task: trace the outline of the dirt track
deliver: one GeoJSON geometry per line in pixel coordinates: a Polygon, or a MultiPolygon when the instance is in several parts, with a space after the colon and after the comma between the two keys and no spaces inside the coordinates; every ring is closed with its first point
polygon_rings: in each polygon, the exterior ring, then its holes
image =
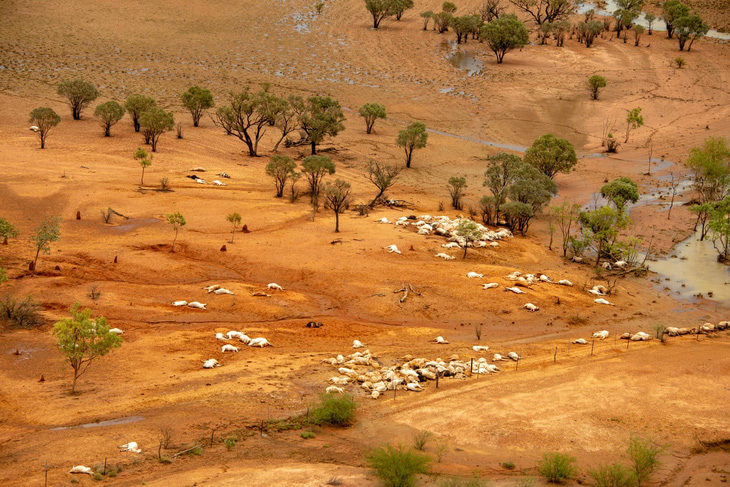
{"type": "MultiPolygon", "coordinates": [[[[466,474],[475,469],[507,486],[516,479],[498,465],[511,459],[527,474],[544,451],[561,449],[577,455],[582,468],[620,455],[629,433],[640,432],[670,446],[659,478],[671,485],[708,485],[697,480],[729,469],[726,452],[689,455],[698,442],[728,439],[728,338],[680,339],[665,347],[652,342],[614,351],[613,333],[651,329],[654,324],[693,324],[727,319],[726,306],[711,301],[679,302],[646,279],[620,279],[610,308],[596,305],[582,287],[593,284],[591,266],[564,263],[557,250],[547,251],[548,232],[543,219],[532,225],[529,233],[448,263],[435,258],[445,240],[374,222],[378,218],[439,213],[439,202],[449,203],[444,181],[456,173],[468,177],[467,206],[477,206],[487,156],[497,149],[461,137],[526,146],[546,131],[570,139],[581,156],[599,152],[602,122],[641,105],[646,122],[614,157],[582,159],[573,174],[557,176],[560,196],[586,205],[605,181],[625,174],[640,182],[644,195],[654,193],[668,172],[683,173],[682,167],[663,164],[645,177],[648,152],[678,163],[708,135],[727,136],[730,127],[728,46],[703,39],[694,46],[683,71],[669,67],[677,53],[674,41],[647,35],[641,48],[602,38],[589,50],[569,39],[564,49],[534,45],[508,55],[500,67],[478,42],[462,46],[485,64],[484,74],[472,78],[445,62],[452,36],[421,31],[416,12],[372,32],[359,0],[329,3],[321,17],[309,14],[309,2],[298,1],[232,6],[216,1],[195,7],[169,2],[96,2],[82,10],[66,2],[2,2],[0,14],[0,153],[4,175],[0,187],[0,214],[18,225],[22,237],[0,248],[0,257],[11,279],[0,292],[37,297],[50,324],[78,300],[126,331],[122,348],[91,368],[79,383],[82,396],[68,396],[69,370],[62,366],[47,326],[35,331],[7,331],[0,336],[0,442],[3,446],[0,477],[5,485],[42,485],[43,461],[51,462],[50,485],[67,485],[70,464],[121,461],[129,466],[113,484],[268,485],[283,477],[292,485],[319,485],[336,474],[352,485],[376,485],[363,460],[368,449],[383,441],[406,442],[414,430],[430,428],[452,449],[436,472],[466,474]],[[266,81],[279,93],[330,93],[349,109],[345,132],[322,148],[337,163],[337,176],[351,182],[357,203],[375,195],[362,176],[368,158],[400,162],[403,156],[392,140],[413,119],[453,136],[433,134],[390,194],[414,203],[415,211],[378,209],[367,217],[345,214],[340,235],[333,234],[333,217],[323,210],[313,221],[305,196],[294,204],[273,198],[273,186],[262,170],[268,158],[248,159],[239,140],[223,135],[208,119],[196,130],[178,105],[177,95],[194,82],[211,88],[221,104],[227,90],[266,81]],[[302,413],[323,388],[332,371],[319,360],[349,350],[356,337],[388,363],[407,353],[431,357],[472,356],[473,323],[485,323],[483,342],[500,351],[519,350],[526,358],[518,372],[442,384],[444,388],[375,402],[363,397],[357,425],[347,431],[319,431],[316,440],[303,441],[297,431],[246,437],[232,453],[219,444],[197,458],[182,458],[167,466],[154,461],[159,425],[174,424],[179,447],[198,438],[202,422],[226,434],[242,425],[302,413]],[[143,90],[169,106],[184,125],[184,140],[165,133],[142,190],[132,152],[142,142],[125,117],[106,139],[90,114],[75,123],[53,88],[60,79],[81,76],[99,85],[105,101],[143,90]],[[571,279],[574,288],[539,283],[527,292],[540,313],[522,310],[525,298],[499,290],[484,291],[466,273],[474,270],[501,284],[515,270],[571,279]],[[39,262],[39,275],[28,274],[31,230],[47,214],[63,216],[62,240],[39,262]],[[276,347],[223,356],[213,333],[233,329],[268,338],[276,347]],[[27,125],[27,113],[39,104],[53,107],[63,118],[42,152],[27,125]],[[354,110],[368,100],[386,104],[389,116],[369,137],[354,110]],[[232,176],[225,188],[196,184],[185,177],[194,166],[205,166],[207,180],[223,170],[232,176]],[[598,344],[596,356],[567,342],[605,327],[613,339],[598,344]],[[582,83],[594,72],[604,73],[610,82],[600,101],[590,101],[582,83]],[[162,218],[176,210],[188,218],[175,253],[168,252],[173,233],[162,218]],[[48,429],[132,416],[146,419],[125,425],[56,431],[48,429]],[[225,214],[240,211],[251,233],[237,233],[232,245],[225,214]],[[145,453],[137,459],[117,453],[116,445],[138,440],[145,453]],[[394,293],[405,280],[423,293],[399,304],[394,293]],[[208,312],[170,306],[176,299],[207,301],[208,312]],[[98,212],[108,206],[131,218],[102,224],[98,212]],[[200,288],[216,283],[235,291],[234,296],[212,296],[200,288]],[[251,296],[273,281],[286,289],[269,297],[251,296]],[[224,366],[205,372],[199,363],[214,356],[224,366]],[[174,192],[154,191],[161,177],[169,177],[174,192]],[[453,343],[443,349],[428,340],[443,334],[453,343]],[[103,292],[96,304],[87,296],[93,284],[103,292]],[[302,326],[312,318],[326,324],[315,331],[302,326]],[[396,243],[403,255],[387,254],[382,247],[396,243]],[[24,36],[30,22],[41,35],[24,36]],[[559,346],[559,364],[551,365],[554,347],[559,346]]],[[[675,207],[669,222],[656,204],[635,208],[633,230],[666,251],[690,231],[691,217],[684,207],[675,207]]],[[[266,156],[276,134],[272,129],[261,144],[266,156]]],[[[435,8],[440,2],[417,2],[417,11],[435,8]]],[[[283,151],[296,157],[307,153],[301,148],[283,151]]]]}

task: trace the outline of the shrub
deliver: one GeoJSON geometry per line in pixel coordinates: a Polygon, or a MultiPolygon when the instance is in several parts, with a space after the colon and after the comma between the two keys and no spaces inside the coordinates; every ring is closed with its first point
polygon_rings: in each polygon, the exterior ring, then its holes
{"type": "Polygon", "coordinates": [[[659,339],[663,344],[665,341],[665,336],[666,326],[663,324],[658,324],[653,327],[654,331],[655,329],[657,339],[659,339]]]}
{"type": "Polygon", "coordinates": [[[629,468],[619,463],[615,463],[610,465],[601,465],[595,470],[590,470],[589,475],[593,480],[596,487],[631,487],[635,485],[635,477],[629,468]]]}
{"type": "Polygon", "coordinates": [[[538,466],[538,472],[547,479],[550,483],[558,483],[571,478],[577,474],[577,470],[574,466],[576,459],[570,455],[559,453],[545,453],[542,458],[538,466]]]}
{"type": "Polygon", "coordinates": [[[351,423],[354,418],[355,410],[357,406],[353,396],[348,394],[342,395],[322,394],[320,397],[320,403],[312,412],[312,423],[319,425],[324,424],[343,426],[351,423]]]}
{"type": "Polygon", "coordinates": [[[686,61],[681,57],[678,57],[673,60],[674,66],[676,66],[676,68],[681,69],[686,65],[686,61]]]}
{"type": "Polygon", "coordinates": [[[507,461],[502,463],[502,467],[508,470],[513,470],[515,469],[515,465],[513,461],[507,461]]]}
{"type": "Polygon", "coordinates": [[[434,437],[433,433],[427,430],[421,430],[414,435],[413,440],[414,446],[417,450],[422,451],[424,450],[426,444],[434,437]]]}
{"type": "Polygon", "coordinates": [[[306,431],[300,434],[301,438],[306,439],[312,439],[316,437],[316,435],[314,432],[310,431],[306,431]]]}
{"type": "Polygon", "coordinates": [[[224,443],[226,447],[228,450],[232,450],[236,446],[238,439],[235,437],[228,437],[224,439],[224,443]]]}
{"type": "Polygon", "coordinates": [[[29,294],[21,301],[16,300],[7,294],[0,303],[0,319],[10,325],[25,328],[33,328],[41,325],[43,322],[38,312],[38,305],[29,294]]]}
{"type": "Polygon", "coordinates": [[[369,465],[375,470],[376,474],[383,482],[386,487],[410,487],[415,485],[415,477],[419,474],[427,474],[429,470],[429,466],[431,459],[426,456],[400,446],[396,447],[389,445],[375,449],[368,458],[369,465]]]}
{"type": "Polygon", "coordinates": [[[627,451],[637,486],[641,486],[658,467],[660,463],[658,456],[661,452],[661,448],[655,445],[651,440],[635,436],[632,436],[629,442],[628,451],[627,451]]]}
{"type": "Polygon", "coordinates": [[[598,75],[592,75],[588,80],[588,88],[590,93],[593,100],[597,100],[599,96],[600,92],[602,88],[606,87],[607,83],[605,77],[598,75]]]}
{"type": "Polygon", "coordinates": [[[172,461],[169,457],[165,456],[163,456],[159,458],[159,463],[168,464],[172,463],[172,461]]]}
{"type": "Polygon", "coordinates": [[[160,179],[160,189],[163,191],[168,191],[170,188],[170,183],[168,178],[166,177],[164,177],[160,179]]]}

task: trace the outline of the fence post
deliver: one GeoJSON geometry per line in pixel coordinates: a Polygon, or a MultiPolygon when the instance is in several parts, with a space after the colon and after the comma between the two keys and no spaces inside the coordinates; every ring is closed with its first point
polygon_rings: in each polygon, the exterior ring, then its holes
{"type": "Polygon", "coordinates": [[[558,347],[556,345],[554,355],[554,363],[556,363],[556,360],[558,347]]]}

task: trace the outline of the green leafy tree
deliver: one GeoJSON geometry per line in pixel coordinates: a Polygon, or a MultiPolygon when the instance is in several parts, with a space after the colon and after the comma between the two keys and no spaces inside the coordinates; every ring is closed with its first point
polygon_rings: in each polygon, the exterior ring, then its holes
{"type": "Polygon", "coordinates": [[[140,124],[149,135],[152,152],[156,152],[157,146],[161,135],[167,131],[172,130],[174,126],[174,116],[172,112],[167,112],[159,107],[153,107],[142,113],[140,120],[140,124]]]}
{"type": "Polygon", "coordinates": [[[393,14],[393,5],[392,7],[393,0],[365,0],[365,6],[367,10],[371,15],[373,19],[373,28],[378,29],[382,21],[393,14]]]}
{"type": "Polygon", "coordinates": [[[460,44],[462,41],[466,43],[470,34],[472,34],[477,28],[479,22],[478,18],[473,15],[456,16],[452,19],[450,25],[457,37],[457,44],[460,44]]]}
{"type": "Polygon", "coordinates": [[[426,147],[428,136],[425,123],[420,122],[414,122],[399,133],[396,139],[396,145],[404,149],[406,157],[406,167],[410,168],[414,150],[426,147]]]}
{"type": "Polygon", "coordinates": [[[232,235],[230,243],[234,243],[234,238],[237,227],[241,224],[242,220],[241,216],[238,212],[234,212],[227,215],[226,218],[227,221],[232,224],[232,235]]]}
{"type": "Polygon", "coordinates": [[[690,44],[687,47],[687,52],[689,52],[695,40],[707,34],[709,27],[698,15],[688,15],[677,19],[676,19],[674,23],[675,32],[678,39],[680,51],[683,51],[688,39],[690,44]]]}
{"type": "Polygon", "coordinates": [[[597,100],[599,98],[600,90],[606,87],[607,83],[606,78],[602,76],[598,75],[592,75],[588,80],[587,84],[593,100],[597,100]]]}
{"type": "Polygon", "coordinates": [[[331,97],[325,96],[310,96],[300,109],[298,107],[298,118],[301,129],[306,133],[311,145],[312,155],[316,155],[316,151],[317,145],[321,144],[326,137],[335,137],[345,128],[343,122],[346,120],[339,102],[331,97]]]}
{"type": "Polygon", "coordinates": [[[397,21],[400,21],[405,11],[414,8],[414,0],[391,0],[391,8],[392,12],[395,16],[397,21]]]}
{"type": "Polygon", "coordinates": [[[566,20],[561,20],[551,24],[554,37],[555,37],[557,47],[563,47],[565,38],[567,34],[571,28],[571,24],[566,20]]]}
{"type": "Polygon", "coordinates": [[[629,111],[626,118],[627,125],[625,143],[629,142],[628,141],[631,130],[635,129],[639,127],[643,126],[644,122],[643,116],[641,114],[642,110],[640,106],[629,111]]]}
{"type": "Polygon", "coordinates": [[[156,106],[156,102],[153,98],[140,94],[133,94],[128,96],[125,102],[124,106],[129,115],[132,120],[135,132],[140,132],[140,118],[143,113],[156,106]]]}
{"type": "Polygon", "coordinates": [[[451,13],[444,11],[436,13],[433,17],[434,25],[434,30],[438,31],[439,34],[446,32],[451,24],[451,22],[454,16],[451,13]]]}
{"type": "Polygon", "coordinates": [[[401,171],[401,167],[393,165],[381,163],[374,160],[370,160],[367,165],[367,171],[366,178],[378,189],[378,193],[368,206],[373,207],[375,204],[394,183],[401,171]]]}
{"type": "Polygon", "coordinates": [[[385,106],[374,103],[366,103],[360,107],[359,111],[359,115],[365,119],[366,127],[366,133],[371,134],[374,124],[377,119],[387,119],[386,111],[385,106]]]}
{"type": "Polygon", "coordinates": [[[646,13],[645,16],[645,20],[647,23],[647,31],[650,36],[653,34],[653,24],[656,20],[657,18],[654,14],[650,13],[646,13]]]}
{"type": "MultiPolygon", "coordinates": [[[[626,30],[630,29],[634,21],[638,16],[639,12],[630,9],[622,8],[617,8],[613,13],[614,18],[616,19],[615,26],[615,30],[617,34],[617,38],[621,37],[621,33],[625,28],[626,30]]],[[[624,37],[624,43],[626,43],[626,37],[624,37]]]]}
{"type": "Polygon", "coordinates": [[[74,394],[78,378],[85,373],[90,365],[116,348],[122,345],[122,337],[111,332],[104,317],[92,318],[92,313],[90,309],[80,309],[80,304],[76,303],[70,310],[71,317],[63,319],[54,324],[53,333],[57,338],[57,344],[64,358],[72,368],[74,372],[71,394],[74,394]]]}
{"type": "Polygon", "coordinates": [[[562,238],[562,247],[563,257],[567,257],[567,251],[568,251],[574,225],[577,225],[581,209],[580,205],[571,203],[566,198],[561,205],[552,207],[551,212],[554,220],[557,224],[562,238]]]}
{"type": "Polygon", "coordinates": [[[643,34],[644,34],[645,30],[643,26],[639,25],[635,25],[631,28],[634,34],[635,46],[639,46],[640,39],[643,34]]]}
{"type": "Polygon", "coordinates": [[[270,161],[265,168],[266,174],[274,179],[277,198],[282,197],[285,186],[288,179],[296,167],[296,164],[291,157],[283,155],[275,155],[270,157],[270,161]]]}
{"type": "Polygon", "coordinates": [[[422,18],[423,24],[423,29],[425,32],[428,28],[429,21],[433,18],[435,12],[431,11],[425,11],[420,13],[420,17],[422,18]]]}
{"type": "Polygon", "coordinates": [[[285,140],[288,135],[299,128],[299,124],[295,107],[299,107],[303,106],[303,100],[301,96],[295,95],[291,95],[285,100],[280,98],[279,108],[275,124],[281,131],[281,136],[275,145],[272,151],[276,152],[281,142],[285,140]]]}
{"type": "Polygon", "coordinates": [[[191,114],[194,127],[198,127],[201,118],[204,112],[214,106],[213,96],[209,89],[201,88],[197,86],[192,86],[180,96],[183,105],[191,114]]]}
{"type": "Polygon", "coordinates": [[[495,54],[498,64],[501,64],[506,53],[514,49],[523,47],[529,43],[529,33],[524,23],[520,21],[514,15],[505,15],[497,19],[492,21],[482,27],[481,34],[481,38],[495,54]]]}
{"type": "Polygon", "coordinates": [[[34,233],[31,237],[31,241],[36,250],[36,254],[31,267],[33,271],[36,269],[39,256],[42,253],[47,254],[51,254],[51,243],[58,241],[60,239],[61,235],[60,227],[61,221],[60,217],[52,217],[46,216],[41,222],[39,226],[34,229],[34,233]]]}
{"type": "Polygon", "coordinates": [[[530,16],[539,26],[546,22],[551,23],[561,20],[566,20],[568,16],[574,13],[575,9],[575,2],[572,0],[509,0],[513,5],[530,16]]]}
{"type": "Polygon", "coordinates": [[[110,137],[110,131],[111,127],[121,120],[126,112],[123,106],[114,101],[109,101],[98,105],[95,109],[94,116],[98,118],[103,129],[106,137],[110,137]]]}
{"type": "Polygon", "coordinates": [[[612,255],[614,250],[613,247],[619,232],[627,226],[630,221],[624,212],[609,206],[605,206],[595,210],[581,213],[580,220],[583,230],[584,240],[591,243],[597,252],[596,267],[598,267],[604,255],[612,255]]]}
{"type": "Polygon", "coordinates": [[[590,48],[597,36],[598,36],[603,32],[604,28],[604,24],[599,21],[595,20],[589,20],[589,21],[578,23],[577,28],[579,39],[582,39],[586,47],[590,48]]]}
{"type": "Polygon", "coordinates": [[[179,212],[171,213],[166,215],[166,221],[174,228],[175,234],[172,244],[170,252],[174,252],[174,248],[177,237],[178,237],[179,229],[186,225],[186,220],[184,216],[179,212]]]}
{"type": "Polygon", "coordinates": [[[601,195],[612,203],[616,209],[623,212],[627,203],[636,203],[639,199],[638,185],[628,177],[620,177],[604,185],[600,191],[601,195]]]}
{"type": "Polygon", "coordinates": [[[535,211],[531,205],[517,201],[510,201],[500,206],[500,210],[504,216],[505,222],[511,232],[520,232],[524,235],[526,233],[531,219],[535,216],[535,211]]]}
{"type": "Polygon", "coordinates": [[[448,181],[447,188],[451,197],[452,201],[452,205],[454,209],[460,210],[462,207],[463,190],[467,187],[466,177],[451,176],[448,181]]]}
{"type": "Polygon", "coordinates": [[[312,202],[317,201],[319,196],[323,180],[328,175],[334,174],[336,169],[335,165],[329,157],[317,155],[311,155],[302,159],[302,172],[308,180],[310,191],[310,198],[312,202]]]}
{"type": "Polygon", "coordinates": [[[386,487],[415,487],[416,475],[429,473],[431,459],[426,455],[401,446],[394,447],[390,445],[377,448],[368,456],[368,463],[375,471],[377,477],[381,479],[386,487]]]}
{"type": "Polygon", "coordinates": [[[239,93],[231,93],[230,105],[218,110],[217,114],[222,120],[213,120],[246,144],[250,157],[258,157],[258,144],[263,137],[268,127],[275,125],[282,111],[290,109],[287,101],[270,92],[268,84],[264,84],[258,92],[252,92],[249,87],[239,93]]]}
{"type": "Polygon", "coordinates": [[[538,138],[526,152],[524,158],[525,162],[532,165],[538,169],[551,179],[559,172],[565,173],[569,173],[577,163],[577,157],[573,146],[568,140],[555,137],[551,134],[547,134],[538,138]]]}
{"type": "Polygon", "coordinates": [[[690,13],[690,8],[679,0],[667,0],[662,4],[663,16],[666,25],[667,35],[670,40],[673,36],[674,28],[674,24],[677,19],[688,16],[690,13]]]}
{"type": "Polygon", "coordinates": [[[467,251],[469,244],[481,240],[483,234],[478,224],[472,220],[466,219],[461,219],[458,224],[455,233],[462,241],[464,250],[463,259],[465,259],[467,255],[467,251]]]}
{"type": "Polygon", "coordinates": [[[9,238],[17,238],[18,234],[16,227],[12,224],[4,217],[0,217],[0,238],[3,244],[7,244],[9,238]]]}
{"type": "Polygon", "coordinates": [[[336,220],[335,233],[339,233],[339,215],[345,211],[349,206],[349,199],[351,191],[350,184],[340,179],[336,179],[334,183],[328,182],[324,189],[325,201],[325,206],[334,212],[336,220]]]}
{"type": "Polygon", "coordinates": [[[447,1],[444,1],[442,5],[442,11],[450,14],[454,14],[457,10],[457,7],[455,3],[447,1]]]}
{"type": "Polygon", "coordinates": [[[64,81],[58,84],[57,89],[58,95],[66,98],[69,105],[72,110],[73,119],[78,121],[81,117],[81,113],[84,108],[98,97],[99,93],[96,87],[92,84],[80,79],[74,79],[76,80],[64,81]]]}
{"type": "Polygon", "coordinates": [[[730,184],[730,148],[726,139],[719,137],[711,137],[704,141],[701,147],[692,148],[686,164],[692,172],[693,187],[698,196],[698,203],[690,206],[690,210],[698,215],[695,227],[699,224],[701,225],[701,241],[706,236],[708,229],[707,224],[710,213],[716,202],[721,200],[727,195],[730,184]]]}
{"type": "Polygon", "coordinates": [[[484,181],[483,185],[487,187],[492,194],[492,198],[482,202],[492,207],[489,213],[491,217],[484,224],[499,224],[500,218],[500,208],[506,201],[508,188],[512,183],[515,177],[516,171],[523,161],[516,155],[501,152],[489,158],[489,165],[484,175],[484,181]]]}
{"type": "Polygon", "coordinates": [[[148,153],[144,148],[138,147],[134,154],[134,158],[142,168],[142,172],[140,185],[144,185],[144,177],[145,169],[153,164],[152,163],[153,155],[148,153]]]}
{"type": "Polygon", "coordinates": [[[662,449],[656,445],[650,440],[636,436],[632,436],[629,442],[627,452],[636,483],[638,487],[644,484],[655,470],[659,467],[660,463],[658,456],[661,453],[662,449]]]}
{"type": "Polygon", "coordinates": [[[712,208],[709,213],[709,219],[708,226],[714,247],[718,253],[718,260],[722,262],[726,262],[730,261],[730,195],[712,208]]]}
{"type": "Polygon", "coordinates": [[[518,219],[512,221],[512,227],[524,234],[528,230],[531,219],[542,211],[543,207],[549,203],[552,196],[557,193],[557,186],[555,182],[531,164],[522,161],[515,169],[513,183],[507,188],[507,193],[511,202],[518,202],[530,206],[532,211],[526,211],[524,207],[517,205],[508,206],[504,205],[499,209],[504,213],[511,212],[513,217],[518,214],[518,219]]]}
{"type": "Polygon", "coordinates": [[[30,112],[29,123],[38,128],[37,129],[36,134],[38,135],[41,145],[40,149],[45,149],[45,142],[49,134],[50,130],[60,123],[60,116],[52,109],[48,107],[38,107],[30,112]]]}

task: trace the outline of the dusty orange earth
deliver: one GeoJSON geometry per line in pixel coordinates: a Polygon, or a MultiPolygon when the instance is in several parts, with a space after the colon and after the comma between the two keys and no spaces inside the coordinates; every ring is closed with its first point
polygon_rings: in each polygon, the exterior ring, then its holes
{"type": "MultiPolygon", "coordinates": [[[[437,435],[428,448],[436,475],[422,481],[436,486],[440,475],[480,475],[498,485],[524,485],[544,451],[565,451],[577,457],[582,481],[597,463],[621,459],[631,433],[650,437],[666,448],[655,485],[716,485],[729,471],[730,340],[726,334],[629,344],[613,339],[617,333],[651,330],[658,323],[687,326],[727,319],[727,302],[677,299],[658,284],[659,276],[619,278],[610,299],[615,307],[597,305],[585,290],[598,282],[591,266],[565,262],[556,246],[550,251],[546,218],[538,218],[527,233],[453,261],[435,259],[445,239],[374,222],[414,214],[460,214],[448,208],[447,178],[457,174],[468,178],[466,208],[478,206],[487,157],[499,150],[486,142],[523,147],[547,131],[569,139],[581,156],[600,152],[603,122],[615,119],[618,134],[627,109],[641,105],[646,123],[611,157],[582,157],[573,173],[558,176],[559,197],[587,205],[604,182],[623,175],[637,180],[648,204],[635,207],[630,234],[641,236],[661,254],[692,233],[692,217],[682,203],[693,198],[689,191],[678,196],[670,221],[666,217],[667,200],[650,198],[667,187],[668,174],[688,175],[681,161],[706,138],[730,133],[729,46],[707,38],[695,43],[683,70],[670,66],[678,51],[674,41],[647,35],[639,48],[605,37],[589,49],[569,39],[565,48],[531,45],[509,54],[499,66],[482,44],[472,41],[458,48],[483,64],[481,74],[469,76],[446,61],[453,35],[421,30],[419,11],[438,8],[440,1],[421,1],[398,22],[388,20],[374,32],[360,0],[329,1],[318,16],[308,1],[183,4],[177,2],[95,1],[84,5],[55,1],[0,3],[0,215],[15,223],[22,234],[0,250],[10,281],[0,286],[0,296],[35,297],[47,324],[34,330],[5,329],[0,336],[0,445],[0,484],[44,486],[46,461],[49,485],[92,484],[91,478],[68,475],[71,465],[124,464],[124,471],[104,481],[114,485],[322,485],[336,477],[346,485],[379,485],[364,459],[372,448],[385,442],[410,444],[413,433],[426,428],[437,435]],[[411,203],[413,209],[377,208],[366,217],[347,211],[336,235],[332,213],[322,209],[314,218],[305,195],[294,203],[276,198],[264,168],[279,132],[271,128],[262,142],[263,158],[247,158],[240,141],[221,132],[207,117],[197,129],[179,104],[179,94],[192,84],[210,87],[221,105],[229,91],[264,82],[279,94],[331,94],[346,108],[346,130],[321,147],[337,164],[337,176],[352,184],[355,203],[370,201],[376,193],[363,176],[368,159],[403,163],[393,138],[406,124],[419,119],[435,132],[388,194],[411,203]],[[482,343],[501,353],[516,351],[525,358],[496,375],[426,384],[425,391],[372,400],[350,385],[360,405],[355,425],[346,429],[314,428],[316,439],[303,440],[300,429],[281,431],[278,421],[305,413],[335,371],[321,359],[352,351],[352,339],[361,339],[386,366],[403,356],[478,358],[473,324],[484,323],[482,343]],[[126,117],[107,139],[88,108],[82,121],[73,121],[54,85],[78,76],[98,84],[104,101],[142,92],[155,97],[183,123],[184,139],[165,133],[142,187],[132,153],[143,142],[126,117]],[[125,331],[123,347],[92,366],[79,383],[80,395],[69,395],[71,370],[61,361],[50,329],[77,300],[125,331]],[[513,270],[572,280],[574,288],[538,283],[528,292],[539,313],[524,311],[525,298],[498,290],[485,291],[465,274],[473,270],[502,285],[513,270]],[[31,231],[46,214],[63,217],[62,239],[40,260],[36,275],[29,272],[31,231]],[[234,329],[267,338],[276,346],[223,355],[213,334],[234,329]],[[27,115],[35,106],[51,106],[63,117],[42,151],[28,126],[27,115]],[[389,117],[367,136],[356,108],[372,100],[386,105],[389,117]],[[185,177],[194,166],[204,166],[207,180],[223,170],[232,176],[225,187],[197,184],[185,177]],[[590,101],[583,83],[594,72],[607,76],[608,85],[599,101],[590,101]],[[173,234],[163,215],[180,210],[187,219],[174,253],[169,252],[173,234]],[[233,244],[225,214],[239,211],[251,233],[236,233],[233,244]],[[173,430],[167,464],[157,461],[160,428],[173,430]],[[612,338],[583,348],[569,342],[607,328],[612,338]],[[172,307],[172,300],[208,302],[208,311],[172,307]],[[401,304],[395,291],[406,281],[418,291],[401,304]],[[222,284],[236,295],[207,295],[202,286],[222,284]],[[119,453],[117,445],[137,440],[143,454],[119,453]],[[205,437],[202,456],[176,455],[205,437]],[[108,207],[124,215],[105,225],[98,214],[108,207]],[[200,361],[218,358],[221,368],[203,371],[200,361]],[[255,297],[274,281],[286,290],[255,297]],[[156,191],[163,176],[171,181],[172,192],[156,191]],[[664,159],[647,174],[649,153],[664,159]],[[403,254],[388,254],[382,247],[396,244],[403,254]],[[324,322],[323,329],[306,329],[309,320],[324,322]],[[236,437],[237,445],[228,451],[222,439],[236,437]],[[437,334],[449,338],[450,345],[434,345],[437,334]],[[102,293],[97,301],[88,296],[93,285],[102,293]],[[514,472],[500,466],[513,460],[514,472]],[[262,436],[261,422],[272,421],[262,436]]],[[[306,146],[280,150],[298,159],[308,154],[306,146]]],[[[461,12],[477,7],[474,1],[458,3],[461,12]]]]}

